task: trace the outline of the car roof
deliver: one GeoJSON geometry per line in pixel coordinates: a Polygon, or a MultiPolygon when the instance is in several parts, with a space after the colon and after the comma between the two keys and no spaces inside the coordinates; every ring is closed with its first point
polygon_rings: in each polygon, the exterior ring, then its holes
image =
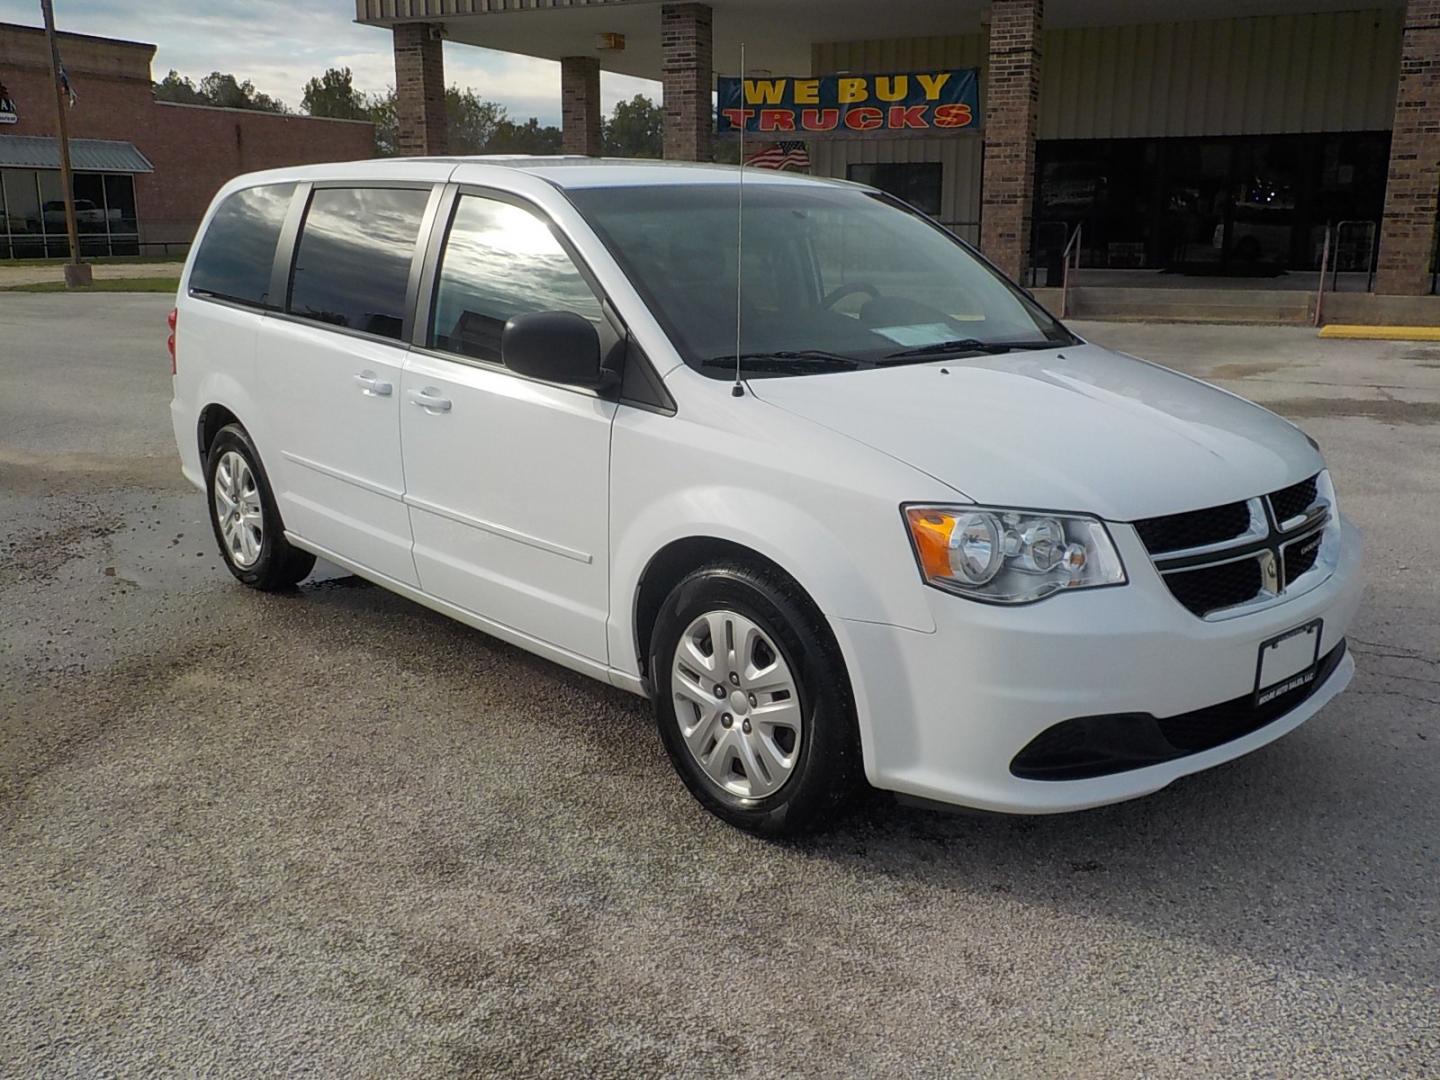
{"type": "MultiPolygon", "coordinates": [[[[229,187],[289,181],[383,180],[483,182],[486,173],[494,177],[493,170],[500,169],[531,175],[561,189],[696,184],[736,184],[741,169],[736,165],[577,156],[500,155],[468,156],[392,157],[286,168],[251,174],[229,187]]],[[[746,184],[770,184],[854,187],[846,181],[772,170],[751,168],[744,170],[746,184]]]]}

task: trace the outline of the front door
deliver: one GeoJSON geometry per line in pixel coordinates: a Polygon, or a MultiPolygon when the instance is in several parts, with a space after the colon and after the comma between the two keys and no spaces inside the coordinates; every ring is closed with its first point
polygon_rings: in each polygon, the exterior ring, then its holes
{"type": "Polygon", "coordinates": [[[402,583],[417,584],[404,491],[400,438],[401,388],[408,286],[414,252],[431,188],[317,187],[312,191],[298,242],[285,315],[263,319],[256,353],[257,381],[271,424],[272,447],[261,448],[287,529],[330,552],[402,583]]]}
{"type": "Polygon", "coordinates": [[[406,495],[414,538],[414,558],[423,590],[480,616],[584,658],[605,663],[608,604],[608,499],[610,432],[617,406],[589,392],[512,375],[501,363],[500,340],[506,320],[520,313],[557,310],[574,311],[609,332],[599,301],[542,217],[517,203],[480,194],[461,194],[457,199],[437,272],[427,349],[412,351],[403,376],[400,408],[406,495]]]}

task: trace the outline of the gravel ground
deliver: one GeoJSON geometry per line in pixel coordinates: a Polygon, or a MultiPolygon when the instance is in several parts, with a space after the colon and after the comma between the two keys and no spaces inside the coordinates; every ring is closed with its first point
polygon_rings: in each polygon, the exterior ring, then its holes
{"type": "Polygon", "coordinates": [[[699,811],[671,772],[640,701],[568,673],[356,580],[324,573],[292,595],[260,596],[236,586],[220,565],[198,495],[179,478],[169,428],[163,297],[14,295],[0,305],[0,1074],[11,1076],[1233,1076],[1391,1077],[1440,1075],[1440,574],[1440,346],[1319,341],[1297,329],[1080,325],[1091,337],[1207,376],[1298,419],[1326,446],[1347,511],[1369,531],[1370,589],[1351,639],[1360,669],[1351,690],[1298,732],[1253,755],[1128,805],[1048,819],[933,814],[876,797],[830,835],[782,845],[742,836],[699,811]]]}

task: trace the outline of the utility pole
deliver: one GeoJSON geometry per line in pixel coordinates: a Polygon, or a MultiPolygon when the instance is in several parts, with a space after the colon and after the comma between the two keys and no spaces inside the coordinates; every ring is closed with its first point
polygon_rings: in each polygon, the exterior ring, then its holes
{"type": "Polygon", "coordinates": [[[61,84],[61,64],[55,30],[52,0],[41,0],[41,4],[47,41],[49,45],[52,82],[55,91],[57,107],[57,125],[61,178],[70,255],[64,270],[67,289],[91,284],[92,276],[91,267],[81,261],[69,146],[67,96],[61,84]]]}

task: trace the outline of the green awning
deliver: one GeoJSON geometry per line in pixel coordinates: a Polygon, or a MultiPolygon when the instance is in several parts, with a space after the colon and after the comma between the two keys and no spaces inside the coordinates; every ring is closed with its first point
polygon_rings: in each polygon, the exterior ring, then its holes
{"type": "MultiPolygon", "coordinates": [[[[70,139],[71,166],[74,171],[129,173],[153,173],[153,165],[132,143],[124,141],[89,139],[70,139]]],[[[60,167],[59,143],[57,138],[38,136],[0,136],[0,167],[55,169],[60,167]]]]}

